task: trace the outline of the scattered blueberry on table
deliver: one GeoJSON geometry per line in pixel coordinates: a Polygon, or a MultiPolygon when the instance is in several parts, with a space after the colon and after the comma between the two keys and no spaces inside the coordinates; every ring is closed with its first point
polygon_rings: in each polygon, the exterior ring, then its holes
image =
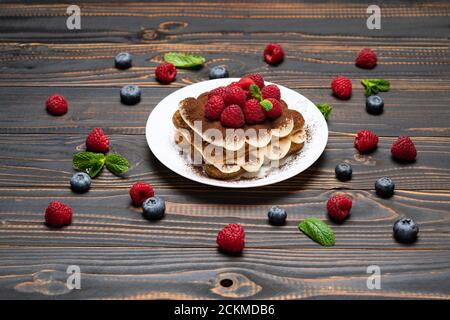
{"type": "Polygon", "coordinates": [[[335,174],[337,179],[341,181],[346,181],[351,179],[352,175],[352,166],[346,163],[339,163],[335,168],[335,174]]]}
{"type": "Polygon", "coordinates": [[[130,54],[126,52],[122,52],[118,54],[117,54],[115,58],[115,65],[117,69],[121,69],[122,70],[130,68],[132,65],[132,58],[130,54]]]}
{"type": "Polygon", "coordinates": [[[141,89],[136,85],[127,85],[121,88],[120,94],[121,100],[124,104],[131,105],[137,104],[140,101],[141,97],[141,89]]]}
{"type": "Polygon", "coordinates": [[[91,183],[91,179],[89,175],[87,173],[83,172],[77,172],[71,177],[70,181],[71,189],[76,192],[81,193],[88,191],[90,187],[91,183]]]}
{"type": "Polygon", "coordinates": [[[392,197],[394,193],[395,183],[388,177],[382,177],[375,182],[375,188],[377,195],[383,198],[387,198],[392,197]]]}
{"type": "Polygon", "coordinates": [[[383,100],[380,96],[376,95],[372,95],[366,98],[366,109],[368,113],[373,114],[375,115],[380,114],[383,112],[384,105],[384,101],[383,100]]]}
{"type": "Polygon", "coordinates": [[[146,199],[142,205],[144,218],[148,219],[149,220],[156,220],[160,219],[164,216],[165,210],[165,201],[161,197],[155,196],[150,198],[146,199]]]}
{"type": "Polygon", "coordinates": [[[419,232],[419,228],[415,221],[413,219],[404,217],[400,219],[395,222],[393,227],[394,237],[398,242],[405,243],[410,243],[414,242],[417,238],[419,232]]]}
{"type": "Polygon", "coordinates": [[[209,70],[209,79],[215,79],[224,78],[228,78],[229,76],[228,70],[225,67],[221,66],[215,66],[209,70]]]}
{"type": "Polygon", "coordinates": [[[268,216],[269,222],[270,224],[279,226],[285,224],[287,216],[287,214],[286,210],[275,206],[273,207],[271,207],[268,212],[268,216]]]}

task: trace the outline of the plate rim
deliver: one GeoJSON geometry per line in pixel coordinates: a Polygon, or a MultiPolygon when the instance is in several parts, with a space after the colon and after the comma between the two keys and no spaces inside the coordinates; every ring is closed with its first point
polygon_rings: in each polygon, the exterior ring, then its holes
{"type": "MultiPolygon", "coordinates": [[[[244,183],[234,184],[227,184],[228,180],[221,180],[210,178],[205,179],[205,177],[197,177],[195,174],[187,175],[176,168],[162,161],[152,147],[151,138],[149,133],[150,129],[150,123],[155,110],[162,105],[167,98],[181,90],[194,85],[200,85],[206,83],[217,82],[219,86],[222,85],[226,85],[234,81],[237,81],[241,78],[224,78],[220,79],[207,80],[198,82],[185,86],[174,91],[162,99],[153,109],[148,116],[145,129],[145,133],[147,144],[151,152],[158,160],[161,163],[167,168],[173,172],[187,179],[201,184],[225,188],[237,189],[262,187],[272,185],[289,179],[305,171],[310,167],[318,160],[325,150],[329,136],[328,124],[324,118],[322,118],[324,124],[323,128],[327,132],[323,132],[325,137],[322,148],[313,161],[301,171],[297,172],[294,171],[288,174],[282,175],[279,174],[270,179],[264,178],[253,180],[249,180],[248,184],[244,183]]],[[[273,84],[292,91],[309,102],[314,105],[314,103],[302,94],[292,89],[278,84],[267,81],[264,82],[267,84],[273,84]]],[[[168,120],[172,123],[171,119],[168,120]]]]}

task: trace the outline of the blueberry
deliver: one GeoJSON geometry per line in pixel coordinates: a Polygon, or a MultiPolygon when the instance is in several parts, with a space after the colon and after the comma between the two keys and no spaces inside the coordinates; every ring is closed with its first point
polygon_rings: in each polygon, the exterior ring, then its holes
{"type": "Polygon", "coordinates": [[[149,220],[154,220],[161,219],[163,216],[165,212],[165,201],[161,198],[156,196],[146,199],[142,205],[144,218],[148,219],[149,220]]]}
{"type": "Polygon", "coordinates": [[[390,178],[386,177],[382,177],[375,182],[375,188],[377,195],[384,198],[388,198],[392,196],[393,196],[394,192],[395,185],[393,181],[390,178]]]}
{"type": "Polygon", "coordinates": [[[339,163],[335,168],[335,174],[337,179],[343,181],[350,180],[352,176],[352,169],[351,165],[344,163],[339,163]]]}
{"type": "Polygon", "coordinates": [[[89,189],[91,184],[91,180],[90,176],[86,173],[82,172],[78,172],[74,174],[70,180],[70,184],[73,191],[78,192],[80,193],[85,192],[89,189]]]}
{"type": "Polygon", "coordinates": [[[141,97],[141,89],[136,85],[127,85],[121,88],[120,94],[121,100],[124,104],[131,105],[137,104],[140,101],[141,97]]]}
{"type": "Polygon", "coordinates": [[[383,111],[384,103],[383,99],[379,96],[375,95],[372,95],[366,98],[366,109],[368,113],[373,114],[381,114],[383,111]]]}
{"type": "Polygon", "coordinates": [[[419,232],[419,228],[415,221],[410,218],[401,218],[395,222],[393,227],[394,237],[398,242],[407,243],[411,243],[415,241],[419,232]]]}
{"type": "Polygon", "coordinates": [[[209,79],[228,78],[229,76],[228,70],[225,67],[221,66],[216,66],[212,68],[211,68],[209,72],[209,79]]]}
{"type": "Polygon", "coordinates": [[[130,54],[126,52],[122,52],[118,54],[117,54],[115,58],[115,64],[116,68],[121,69],[127,69],[131,67],[132,63],[132,58],[130,54]]]}
{"type": "Polygon", "coordinates": [[[269,223],[273,225],[282,225],[285,223],[287,216],[287,211],[283,209],[275,206],[271,208],[270,208],[268,212],[269,223]]]}

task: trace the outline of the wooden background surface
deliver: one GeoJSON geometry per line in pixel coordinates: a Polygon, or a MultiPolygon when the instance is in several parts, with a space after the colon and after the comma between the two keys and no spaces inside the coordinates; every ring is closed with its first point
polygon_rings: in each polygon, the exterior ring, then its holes
{"type": "Polygon", "coordinates": [[[48,1],[30,4],[12,3],[0,5],[0,298],[43,299],[115,298],[120,299],[207,299],[230,298],[272,299],[323,298],[450,298],[450,163],[449,159],[450,129],[449,2],[382,4],[382,30],[366,29],[367,4],[356,1],[338,4],[322,2],[230,3],[225,6],[220,2],[118,3],[91,1],[81,5],[81,31],[66,30],[66,5],[48,1]],[[269,187],[232,191],[200,185],[172,173],[154,158],[146,144],[144,128],[149,113],[162,98],[182,86],[207,79],[208,66],[227,64],[232,77],[260,71],[266,79],[295,89],[316,103],[330,102],[334,108],[329,122],[330,136],[326,152],[309,170],[289,180],[269,187]],[[90,193],[79,195],[72,193],[69,187],[72,154],[84,148],[85,135],[94,127],[102,127],[110,137],[113,150],[130,158],[131,169],[125,179],[118,178],[105,171],[94,182],[90,193]],[[329,196],[342,191],[354,198],[351,220],[334,227],[337,235],[336,247],[321,248],[298,232],[296,224],[309,215],[326,219],[325,203],[329,196]],[[186,51],[203,54],[207,59],[206,67],[198,71],[180,70],[177,81],[167,86],[156,83],[152,73],[166,51],[186,51]],[[167,202],[167,216],[160,222],[146,222],[130,203],[128,188],[137,180],[150,181],[167,202]],[[232,221],[245,225],[247,245],[243,256],[231,257],[216,252],[215,235],[224,225],[232,221]],[[365,78],[385,78],[391,81],[392,91],[383,94],[386,106],[382,116],[371,116],[365,112],[363,90],[358,81],[365,78]],[[74,224],[62,230],[50,230],[43,223],[43,211],[53,198],[68,203],[74,210],[74,224]],[[402,215],[411,216],[421,225],[420,239],[416,244],[407,246],[396,243],[391,237],[392,223],[402,215]],[[413,164],[401,165],[390,160],[390,145],[399,134],[410,135],[418,148],[418,160],[413,164]],[[374,130],[381,137],[378,151],[368,155],[359,155],[353,147],[354,133],[363,128],[374,130]],[[339,73],[351,77],[354,87],[352,100],[344,102],[330,96],[330,80],[339,73]],[[68,114],[59,118],[48,115],[43,107],[46,97],[53,93],[63,94],[71,102],[68,114]],[[261,59],[262,48],[270,41],[280,42],[286,50],[286,61],[277,67],[268,66],[261,59]],[[363,46],[377,50],[380,64],[372,71],[355,68],[354,56],[363,46]],[[119,88],[125,84],[139,84],[143,89],[143,101],[135,106],[124,106],[119,101],[119,88]],[[396,181],[397,191],[391,200],[382,200],[374,194],[373,185],[376,178],[388,175],[396,181]],[[284,227],[271,227],[266,220],[266,210],[272,205],[281,205],[289,211],[288,224],[284,227]],[[66,267],[79,264],[82,274],[82,289],[70,291],[65,287],[66,267]],[[352,163],[355,178],[345,184],[334,179],[334,166],[341,161],[352,163]],[[366,268],[370,265],[379,265],[382,273],[382,290],[368,290],[366,268]],[[119,51],[129,51],[134,57],[132,70],[120,71],[113,68],[113,58],[119,51]],[[230,279],[234,283],[227,288],[221,285],[222,279],[230,279]]]}

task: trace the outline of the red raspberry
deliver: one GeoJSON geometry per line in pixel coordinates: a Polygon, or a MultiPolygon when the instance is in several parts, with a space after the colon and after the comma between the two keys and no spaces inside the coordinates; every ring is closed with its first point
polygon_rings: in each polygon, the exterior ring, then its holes
{"type": "Polygon", "coordinates": [[[131,198],[134,205],[137,206],[142,206],[142,205],[145,200],[154,196],[154,192],[153,187],[149,184],[144,182],[138,181],[131,188],[129,192],[131,198]]]}
{"type": "Polygon", "coordinates": [[[375,67],[377,63],[377,57],[375,53],[372,49],[368,48],[364,48],[362,49],[361,49],[356,58],[355,63],[358,67],[366,69],[371,69],[375,67]]]}
{"type": "Polygon", "coordinates": [[[330,198],[327,203],[327,210],[329,215],[334,221],[338,222],[342,222],[349,216],[351,208],[352,208],[352,200],[348,197],[344,195],[337,195],[330,198]]]}
{"type": "Polygon", "coordinates": [[[268,118],[275,119],[281,116],[282,112],[282,110],[280,104],[278,100],[272,98],[268,98],[268,99],[263,100],[262,104],[264,108],[265,112],[265,113],[268,118]],[[265,100],[270,101],[270,102],[272,106],[270,109],[265,107],[264,102],[265,100]]]}
{"type": "Polygon", "coordinates": [[[277,100],[279,100],[281,99],[281,95],[280,90],[278,87],[278,86],[271,84],[273,85],[268,85],[266,86],[261,90],[262,96],[265,99],[269,98],[273,98],[277,100]]]}
{"type": "Polygon", "coordinates": [[[224,100],[226,105],[230,105],[235,104],[242,107],[245,105],[247,95],[245,91],[241,88],[237,86],[232,86],[227,88],[227,92],[226,92],[224,100]]]}
{"type": "Polygon", "coordinates": [[[209,120],[219,120],[222,112],[225,108],[225,104],[223,99],[221,96],[215,95],[211,97],[210,97],[207,102],[204,109],[205,115],[209,120]]]}
{"type": "Polygon", "coordinates": [[[345,100],[350,98],[352,94],[352,86],[351,81],[347,78],[342,76],[338,76],[332,81],[331,86],[334,95],[339,98],[345,100]]]}
{"type": "Polygon", "coordinates": [[[67,113],[68,109],[68,104],[67,100],[61,95],[55,94],[50,96],[49,96],[46,102],[46,108],[49,113],[53,115],[59,116],[64,114],[67,113]]]}
{"type": "Polygon", "coordinates": [[[45,212],[45,222],[48,226],[55,227],[61,227],[66,226],[71,224],[72,218],[72,211],[71,207],[59,201],[53,201],[49,203],[49,204],[45,212]]]}
{"type": "Polygon", "coordinates": [[[248,124],[252,124],[261,123],[265,121],[266,117],[264,110],[257,99],[251,99],[246,102],[246,103],[243,109],[244,116],[245,118],[245,122],[248,124]]]}
{"type": "Polygon", "coordinates": [[[242,226],[238,224],[229,224],[222,229],[218,234],[216,240],[217,245],[218,245],[220,250],[227,252],[233,253],[237,253],[242,252],[245,246],[245,232],[242,226]]]}
{"type": "Polygon", "coordinates": [[[399,136],[397,140],[392,144],[391,149],[391,153],[394,158],[398,160],[405,161],[414,161],[416,157],[417,153],[416,149],[414,144],[409,137],[405,136],[399,136]]]}
{"type": "Polygon", "coordinates": [[[250,86],[251,85],[256,83],[252,80],[253,79],[246,77],[242,77],[238,82],[239,85],[243,90],[248,91],[250,86]]]}
{"type": "Polygon", "coordinates": [[[221,96],[224,100],[227,91],[227,87],[221,86],[223,87],[219,87],[212,90],[208,93],[208,99],[216,95],[221,96]]]}
{"type": "Polygon", "coordinates": [[[237,105],[233,104],[234,105],[230,105],[224,109],[221,115],[220,120],[222,125],[228,127],[235,128],[239,128],[243,126],[245,122],[244,114],[243,113],[241,108],[237,105]]]}
{"type": "Polygon", "coordinates": [[[252,79],[257,86],[261,89],[265,86],[263,77],[260,74],[256,73],[254,74],[250,74],[244,77],[252,79]]]}
{"type": "Polygon", "coordinates": [[[155,70],[155,76],[156,78],[160,83],[167,84],[171,83],[175,78],[177,74],[177,73],[176,69],[174,65],[170,63],[161,63],[155,70]]]}
{"type": "Polygon", "coordinates": [[[276,64],[282,61],[284,57],[284,53],[283,49],[280,44],[273,43],[269,43],[264,50],[263,57],[264,55],[264,60],[269,64],[276,64]]]}
{"type": "Polygon", "coordinates": [[[357,150],[361,152],[367,152],[373,150],[377,147],[378,141],[378,136],[374,133],[370,131],[366,130],[362,130],[357,133],[357,134],[355,138],[354,144],[357,150]]]}
{"type": "Polygon", "coordinates": [[[86,149],[89,151],[103,153],[107,153],[109,150],[109,139],[100,128],[94,128],[89,134],[86,139],[86,149]]]}

